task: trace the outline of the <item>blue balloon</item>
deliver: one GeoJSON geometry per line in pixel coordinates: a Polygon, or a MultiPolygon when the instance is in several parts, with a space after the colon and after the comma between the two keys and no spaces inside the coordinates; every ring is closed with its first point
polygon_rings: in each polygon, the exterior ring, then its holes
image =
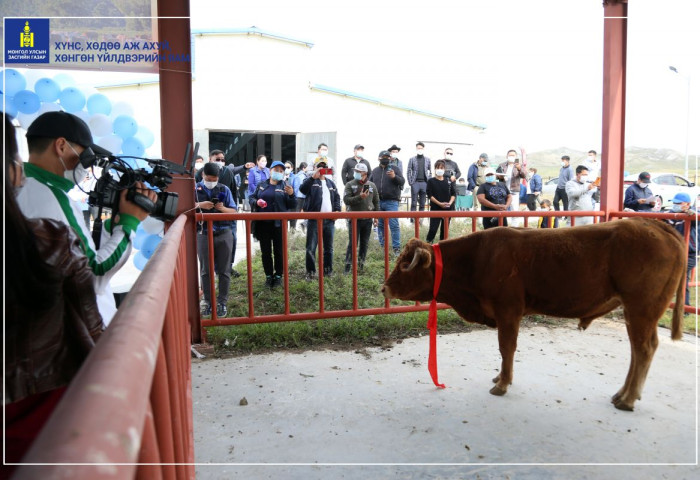
{"type": "Polygon", "coordinates": [[[49,78],[40,78],[35,84],[34,90],[39,97],[42,102],[55,102],[58,98],[61,91],[60,86],[53,80],[49,78]]]}
{"type": "Polygon", "coordinates": [[[155,140],[153,133],[147,127],[143,126],[139,126],[137,134],[134,136],[138,139],[143,143],[144,148],[148,148],[152,146],[155,140]]]}
{"type": "Polygon", "coordinates": [[[9,97],[13,97],[16,93],[26,88],[26,80],[24,76],[19,71],[12,69],[6,69],[4,73],[5,78],[5,82],[4,86],[3,93],[9,97]]]}
{"type": "Polygon", "coordinates": [[[14,99],[14,104],[18,111],[23,113],[30,114],[37,112],[41,106],[41,102],[38,95],[32,91],[26,90],[21,90],[15,94],[14,99]]]}
{"type": "Polygon", "coordinates": [[[140,223],[139,227],[136,231],[136,233],[132,241],[132,244],[135,249],[140,250],[142,247],[144,240],[149,236],[149,232],[144,231],[140,223]]]}
{"type": "Polygon", "coordinates": [[[154,234],[146,237],[142,243],[140,253],[142,253],[144,257],[148,258],[148,260],[152,256],[162,239],[160,235],[154,234]]]}
{"type": "Polygon", "coordinates": [[[143,255],[141,251],[140,251],[136,253],[136,254],[133,258],[133,262],[137,269],[142,271],[148,261],[148,259],[143,255]]]}
{"type": "Polygon", "coordinates": [[[111,103],[105,95],[97,93],[90,96],[87,101],[87,109],[91,116],[98,113],[106,115],[110,114],[112,108],[111,103]]]}
{"type": "Polygon", "coordinates": [[[135,137],[131,137],[124,140],[122,144],[122,154],[137,157],[144,157],[145,149],[140,140],[135,137]]]}
{"type": "Polygon", "coordinates": [[[61,91],[59,95],[59,101],[64,110],[70,113],[74,113],[82,110],[85,105],[85,96],[77,87],[68,87],[61,91]]]}
{"type": "Polygon", "coordinates": [[[14,104],[14,99],[10,97],[7,97],[0,93],[0,110],[2,110],[9,116],[15,118],[19,112],[14,104]]]}
{"type": "Polygon", "coordinates": [[[136,121],[130,116],[124,115],[120,115],[114,120],[113,125],[113,129],[114,133],[123,139],[127,139],[134,136],[138,130],[138,125],[136,121]]]}

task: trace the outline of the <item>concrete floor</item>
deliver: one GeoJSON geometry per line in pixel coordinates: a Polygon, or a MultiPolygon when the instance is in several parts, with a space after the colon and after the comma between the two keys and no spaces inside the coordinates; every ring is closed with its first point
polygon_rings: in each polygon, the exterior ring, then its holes
{"type": "Polygon", "coordinates": [[[504,398],[488,394],[500,365],[496,334],[491,330],[438,337],[439,379],[449,387],[442,391],[433,386],[427,371],[428,337],[409,339],[388,349],[368,349],[355,352],[311,351],[303,353],[278,353],[223,359],[194,360],[192,366],[196,470],[198,479],[259,478],[353,478],[575,478],[580,479],[699,478],[697,441],[698,351],[695,337],[671,343],[669,330],[660,329],[660,343],[641,399],[632,413],[615,410],[609,397],[621,387],[629,365],[629,344],[623,324],[597,319],[587,332],[578,332],[572,324],[557,328],[536,327],[521,330],[513,385],[504,398]]]}

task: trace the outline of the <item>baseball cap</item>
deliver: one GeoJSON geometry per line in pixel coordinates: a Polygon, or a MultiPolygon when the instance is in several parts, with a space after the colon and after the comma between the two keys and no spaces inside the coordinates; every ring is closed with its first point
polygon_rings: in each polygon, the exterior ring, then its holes
{"type": "Polygon", "coordinates": [[[366,165],[362,163],[358,163],[354,168],[355,171],[363,173],[367,173],[368,171],[368,169],[366,165]]]}
{"type": "Polygon", "coordinates": [[[26,137],[33,137],[56,138],[62,137],[69,141],[79,145],[85,148],[91,148],[95,154],[103,156],[108,156],[112,153],[97,145],[93,142],[92,135],[88,126],[82,119],[72,114],[62,111],[51,111],[43,114],[36,118],[29,126],[27,130],[26,137]]]}
{"type": "Polygon", "coordinates": [[[326,157],[316,157],[314,160],[314,166],[316,166],[320,164],[321,163],[326,164],[324,165],[328,166],[328,162],[326,157]]]}
{"type": "Polygon", "coordinates": [[[638,179],[648,183],[649,181],[650,183],[650,174],[647,172],[643,172],[639,175],[638,179]]]}
{"type": "Polygon", "coordinates": [[[494,169],[490,167],[488,168],[486,168],[484,172],[484,176],[489,175],[495,175],[496,173],[495,169],[494,169]]]}
{"type": "Polygon", "coordinates": [[[689,194],[685,192],[678,192],[673,198],[672,203],[678,203],[676,204],[685,203],[690,203],[691,199],[689,194]]]}
{"type": "Polygon", "coordinates": [[[280,161],[274,161],[269,168],[271,169],[277,167],[277,166],[281,166],[284,170],[286,168],[284,164],[280,161]]]}
{"type": "Polygon", "coordinates": [[[355,144],[354,150],[363,149],[366,147],[362,146],[364,145],[358,144],[356,146],[355,144]]]}
{"type": "Polygon", "coordinates": [[[479,157],[480,158],[488,160],[489,158],[487,153],[481,153],[479,157]]]}
{"type": "Polygon", "coordinates": [[[391,157],[391,153],[390,152],[386,150],[381,150],[378,156],[378,158],[387,157],[391,157]]]}

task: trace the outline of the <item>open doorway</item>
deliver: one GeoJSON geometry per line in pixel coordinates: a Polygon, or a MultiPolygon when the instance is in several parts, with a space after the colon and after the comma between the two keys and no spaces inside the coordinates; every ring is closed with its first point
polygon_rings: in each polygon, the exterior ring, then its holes
{"type": "Polygon", "coordinates": [[[284,162],[289,161],[296,166],[296,134],[263,133],[253,132],[209,131],[209,147],[210,151],[219,149],[224,152],[227,164],[242,165],[248,162],[254,162],[258,155],[263,154],[268,157],[269,164],[276,160],[284,162]]]}

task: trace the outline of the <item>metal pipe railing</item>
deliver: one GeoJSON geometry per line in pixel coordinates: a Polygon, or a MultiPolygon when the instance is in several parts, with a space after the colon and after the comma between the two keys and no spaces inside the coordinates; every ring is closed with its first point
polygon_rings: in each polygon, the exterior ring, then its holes
{"type": "Polygon", "coordinates": [[[55,411],[32,446],[13,479],[89,479],[109,477],[114,479],[153,478],[194,478],[194,447],[192,419],[190,360],[190,331],[187,316],[185,282],[185,255],[183,237],[186,218],[183,214],[174,222],[119,309],[115,317],[73,380],[55,411]]]}

